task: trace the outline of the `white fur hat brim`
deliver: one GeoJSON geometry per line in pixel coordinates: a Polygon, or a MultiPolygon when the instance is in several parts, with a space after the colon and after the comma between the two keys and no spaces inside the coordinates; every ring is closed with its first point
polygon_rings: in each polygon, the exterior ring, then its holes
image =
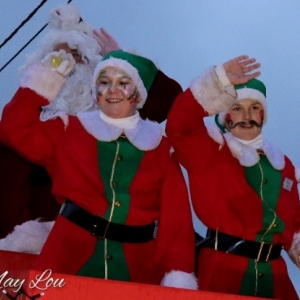
{"type": "Polygon", "coordinates": [[[92,89],[93,97],[96,101],[97,97],[96,83],[98,78],[101,71],[107,67],[116,67],[126,72],[133,81],[136,87],[140,97],[140,101],[137,106],[138,109],[143,107],[144,104],[147,98],[147,91],[142,80],[139,75],[138,70],[129,63],[126,61],[122,59],[111,57],[98,63],[95,69],[92,82],[92,89]]]}

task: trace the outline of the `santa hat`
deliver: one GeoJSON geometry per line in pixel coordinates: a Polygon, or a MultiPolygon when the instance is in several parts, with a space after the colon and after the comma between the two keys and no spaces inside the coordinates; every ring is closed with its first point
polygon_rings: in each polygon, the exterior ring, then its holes
{"type": "Polygon", "coordinates": [[[137,108],[139,109],[143,107],[147,98],[150,89],[158,72],[158,70],[154,63],[150,60],[144,57],[134,54],[120,50],[115,51],[111,52],[103,58],[101,62],[99,62],[95,69],[93,77],[92,85],[94,100],[97,96],[96,86],[97,80],[101,71],[102,70],[107,67],[117,67],[123,70],[130,76],[134,83],[136,87],[139,94],[141,100],[138,104],[137,108]]]}
{"type": "Polygon", "coordinates": [[[49,30],[42,40],[37,50],[32,54],[27,57],[26,65],[21,68],[21,71],[35,61],[39,61],[48,54],[51,53],[56,45],[62,43],[67,43],[71,49],[77,48],[84,62],[89,63],[93,69],[101,58],[99,54],[100,50],[100,47],[94,37],[92,28],[82,20],[78,9],[74,6],[69,4],[70,5],[62,5],[52,10],[51,10],[48,24],[49,30]]]}
{"type": "MultiPolygon", "coordinates": [[[[266,88],[264,84],[264,83],[257,79],[253,79],[244,84],[236,85],[234,87],[237,93],[237,97],[236,102],[238,102],[242,101],[246,99],[251,99],[256,100],[263,106],[264,112],[264,117],[263,124],[265,124],[267,120],[267,113],[266,92],[266,88]]],[[[225,132],[225,116],[227,112],[221,112],[215,116],[215,121],[216,123],[223,132],[225,132]]]]}

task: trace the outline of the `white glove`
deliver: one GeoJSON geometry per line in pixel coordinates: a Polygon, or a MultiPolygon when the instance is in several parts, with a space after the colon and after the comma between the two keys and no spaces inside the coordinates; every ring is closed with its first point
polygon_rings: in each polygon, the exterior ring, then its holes
{"type": "Polygon", "coordinates": [[[58,50],[60,51],[55,51],[48,54],[41,62],[44,66],[48,67],[56,71],[61,74],[61,75],[66,76],[70,73],[76,63],[72,55],[73,54],[68,53],[67,54],[65,50],[58,50]]]}
{"type": "Polygon", "coordinates": [[[101,56],[105,56],[106,55],[112,51],[121,49],[121,48],[116,40],[106,31],[102,28],[99,29],[101,30],[93,30],[94,35],[96,40],[98,44],[101,48],[100,54],[101,56]]]}

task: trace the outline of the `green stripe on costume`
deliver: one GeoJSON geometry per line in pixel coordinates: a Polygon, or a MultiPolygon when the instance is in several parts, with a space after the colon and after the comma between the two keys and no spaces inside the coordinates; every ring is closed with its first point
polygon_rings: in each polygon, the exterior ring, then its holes
{"type": "MultiPolygon", "coordinates": [[[[129,188],[134,177],[137,171],[144,154],[145,153],[134,146],[125,138],[118,138],[116,141],[108,142],[97,141],[98,149],[98,158],[100,174],[105,188],[105,195],[108,202],[108,208],[104,217],[114,223],[125,224],[130,208],[130,201],[129,188]]],[[[94,253],[88,261],[79,272],[78,275],[105,278],[105,258],[106,256],[107,274],[107,279],[130,281],[130,277],[128,267],[125,258],[122,243],[106,239],[107,240],[99,239],[94,253]]]]}
{"type": "MultiPolygon", "coordinates": [[[[251,167],[245,167],[245,175],[248,183],[260,197],[262,201],[263,211],[262,230],[256,234],[256,241],[273,242],[275,232],[276,233],[280,233],[284,231],[284,224],[280,218],[275,214],[279,197],[281,185],[281,171],[274,169],[265,155],[260,155],[260,162],[251,167]]],[[[245,295],[273,298],[273,279],[271,266],[271,262],[258,262],[256,263],[254,259],[249,259],[249,263],[243,279],[240,294],[245,295]]]]}

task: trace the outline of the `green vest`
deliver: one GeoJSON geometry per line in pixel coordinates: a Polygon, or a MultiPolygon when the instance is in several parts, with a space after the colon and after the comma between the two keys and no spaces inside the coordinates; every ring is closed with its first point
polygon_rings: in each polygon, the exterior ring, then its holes
{"type": "MultiPolygon", "coordinates": [[[[119,137],[116,141],[106,142],[97,141],[98,145],[98,158],[100,174],[105,188],[105,194],[108,204],[108,209],[103,217],[113,222],[123,224],[126,222],[129,211],[130,203],[129,187],[136,173],[145,152],[138,149],[129,142],[127,138],[119,137]]],[[[79,275],[86,276],[117,280],[130,281],[130,277],[128,267],[125,258],[123,248],[123,243],[107,239],[98,239],[96,246],[95,252],[77,274],[79,275]]]]}
{"type": "MultiPolygon", "coordinates": [[[[259,242],[273,242],[274,234],[284,232],[284,224],[280,218],[276,215],[276,211],[281,185],[281,171],[274,169],[265,155],[261,153],[260,157],[260,161],[255,165],[251,167],[244,167],[246,179],[249,184],[262,199],[263,212],[262,229],[257,233],[255,241],[259,242]]],[[[240,294],[244,295],[273,298],[273,286],[272,271],[270,262],[257,262],[253,259],[249,259],[248,266],[243,279],[240,294]]]]}

